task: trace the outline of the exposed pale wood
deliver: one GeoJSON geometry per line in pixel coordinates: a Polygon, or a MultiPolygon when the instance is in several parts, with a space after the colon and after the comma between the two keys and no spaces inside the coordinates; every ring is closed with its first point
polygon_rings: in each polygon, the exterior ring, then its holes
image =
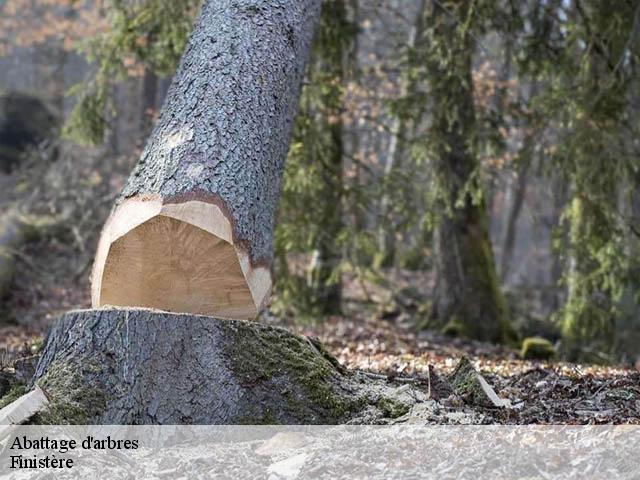
{"type": "Polygon", "coordinates": [[[19,398],[0,410],[0,439],[4,438],[9,431],[12,425],[19,425],[24,423],[46,407],[48,403],[48,398],[42,389],[36,385],[33,390],[19,398]]]}
{"type": "Polygon", "coordinates": [[[479,384],[486,396],[493,405],[497,407],[511,408],[511,404],[510,400],[499,397],[493,388],[486,380],[482,375],[476,373],[479,384]]]}
{"type": "Polygon", "coordinates": [[[271,287],[271,273],[264,267],[253,267],[241,245],[234,245],[231,224],[220,208],[214,204],[196,200],[179,203],[164,203],[159,197],[127,199],[115,210],[105,226],[97,252],[92,284],[92,299],[94,308],[106,305],[145,307],[168,311],[212,315],[227,318],[254,318],[268,298],[271,287]]]}

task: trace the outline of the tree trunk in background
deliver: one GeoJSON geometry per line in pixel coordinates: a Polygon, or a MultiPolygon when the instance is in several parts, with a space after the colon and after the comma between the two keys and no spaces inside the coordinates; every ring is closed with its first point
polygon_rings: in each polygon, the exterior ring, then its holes
{"type": "Polygon", "coordinates": [[[158,105],[162,106],[166,98],[171,82],[171,78],[163,77],[159,79],[158,92],[159,90],[158,101],[158,105]]]}
{"type": "Polygon", "coordinates": [[[627,97],[632,84],[618,69],[628,54],[629,33],[637,29],[638,8],[627,3],[613,12],[605,5],[597,3],[583,5],[576,2],[578,22],[583,24],[579,30],[577,53],[583,54],[569,74],[576,72],[570,80],[574,84],[575,100],[571,108],[571,135],[576,147],[568,152],[571,169],[572,197],[567,217],[570,221],[569,246],[569,262],[567,276],[568,294],[562,326],[563,344],[567,354],[575,359],[602,360],[601,354],[609,354],[614,345],[616,329],[620,320],[619,302],[621,293],[631,284],[628,278],[629,259],[624,251],[618,196],[626,181],[622,175],[626,165],[627,175],[637,172],[637,156],[629,151],[627,158],[618,159],[612,143],[621,141],[619,134],[620,125],[627,121],[626,104],[619,99],[627,97]],[[588,26],[592,22],[598,25],[602,34],[595,39],[588,26]],[[610,57],[603,55],[599,45],[604,45],[610,57]]]}
{"type": "Polygon", "coordinates": [[[557,225],[558,232],[552,236],[551,243],[549,247],[552,256],[550,272],[550,282],[555,292],[552,298],[550,308],[551,312],[557,310],[566,301],[566,287],[562,283],[565,268],[562,256],[560,251],[566,251],[567,237],[567,232],[561,220],[562,214],[565,209],[567,204],[569,187],[565,179],[554,179],[552,182],[552,216],[551,225],[557,225]],[[558,240],[560,245],[555,245],[558,240]]]}
{"type": "Polygon", "coordinates": [[[319,101],[321,105],[316,117],[318,123],[322,125],[328,138],[324,150],[320,156],[321,191],[318,198],[322,201],[321,213],[317,221],[322,228],[318,235],[308,275],[312,303],[317,311],[322,314],[332,314],[339,313],[341,308],[342,286],[339,269],[342,256],[342,249],[339,238],[343,228],[344,217],[343,206],[343,161],[344,155],[342,109],[342,88],[345,81],[345,65],[347,50],[341,30],[347,23],[347,12],[344,0],[328,0],[323,5],[321,25],[318,34],[317,62],[311,67],[324,80],[319,101]]]}
{"type": "MultiPolygon", "coordinates": [[[[497,125],[503,125],[505,121],[505,112],[508,102],[508,83],[511,77],[511,73],[513,54],[514,33],[511,30],[510,22],[505,33],[504,46],[504,51],[501,69],[497,79],[498,83],[495,94],[493,98],[493,109],[495,112],[495,121],[497,125]]],[[[496,182],[487,182],[486,199],[486,206],[488,214],[489,228],[492,229],[493,211],[496,192],[496,182]]],[[[503,282],[505,277],[501,275],[503,282]]]]}
{"type": "Polygon", "coordinates": [[[478,191],[481,187],[473,177],[480,165],[474,155],[473,140],[475,133],[475,119],[472,76],[472,61],[473,43],[467,27],[463,33],[460,29],[468,15],[467,1],[448,2],[451,12],[446,12],[439,2],[433,5],[433,37],[430,42],[431,58],[435,56],[444,60],[430,62],[427,75],[434,104],[430,141],[435,142],[432,166],[438,186],[445,192],[440,203],[441,215],[434,236],[437,276],[433,302],[433,316],[446,332],[484,340],[500,341],[505,339],[508,326],[507,314],[503,297],[499,287],[488,230],[486,208],[481,194],[474,198],[468,188],[478,191]]]}
{"type": "MultiPolygon", "coordinates": [[[[505,226],[501,244],[502,248],[501,251],[502,255],[500,269],[500,276],[503,283],[507,283],[514,251],[516,241],[517,229],[517,223],[525,200],[529,173],[533,159],[537,136],[536,126],[530,123],[526,126],[529,128],[529,132],[525,134],[522,147],[518,153],[518,158],[519,166],[516,180],[511,182],[509,195],[512,199],[505,226]]],[[[529,93],[529,102],[537,96],[539,88],[537,80],[533,80],[529,93]]]]}
{"type": "Polygon", "coordinates": [[[147,136],[153,127],[154,119],[158,105],[157,101],[158,95],[159,80],[156,74],[147,67],[144,72],[142,83],[142,101],[140,117],[143,135],[147,136]]]}
{"type": "MultiPolygon", "coordinates": [[[[395,225],[391,217],[390,181],[399,169],[406,150],[407,122],[407,113],[397,113],[393,119],[391,127],[391,137],[389,141],[383,175],[383,192],[380,207],[380,216],[381,220],[378,230],[378,245],[381,255],[380,267],[388,267],[395,264],[397,250],[395,225]]],[[[417,42],[423,35],[426,0],[420,0],[414,24],[410,31],[406,47],[411,50],[415,48],[417,42]]],[[[412,67],[411,61],[400,79],[399,99],[405,98],[413,93],[417,83],[411,79],[411,72],[406,71],[412,67]]],[[[421,119],[418,118],[413,121],[418,124],[421,119]]]]}
{"type": "MultiPolygon", "coordinates": [[[[363,184],[363,175],[364,171],[361,164],[363,157],[361,154],[362,141],[362,137],[358,123],[359,119],[354,118],[351,124],[351,148],[349,153],[353,160],[352,168],[354,172],[349,187],[356,192],[360,192],[363,184]]],[[[351,196],[352,203],[350,209],[354,231],[357,237],[366,230],[366,212],[362,205],[361,198],[356,194],[351,196]]],[[[359,35],[359,31],[354,32],[351,48],[349,52],[349,61],[351,72],[351,79],[354,83],[359,84],[361,80],[361,73],[359,63],[360,48],[359,35]]],[[[355,256],[352,260],[358,267],[369,264],[369,259],[367,255],[363,255],[361,249],[356,244],[355,251],[355,256]]],[[[353,23],[358,26],[361,20],[360,9],[360,0],[351,0],[351,9],[353,13],[353,23]]]]}
{"type": "Polygon", "coordinates": [[[205,3],[169,92],[163,111],[142,155],[102,232],[92,276],[92,300],[94,306],[108,305],[148,307],[164,310],[217,315],[234,318],[254,318],[270,298],[274,218],[280,191],[280,183],[307,57],[321,4],[320,0],[280,0],[272,1],[210,0],[205,3]]]}
{"type": "MultiPolygon", "coordinates": [[[[562,326],[562,333],[566,351],[575,360],[578,349],[586,346],[588,342],[595,343],[603,353],[613,340],[613,322],[606,321],[610,318],[611,301],[608,294],[604,291],[594,278],[593,272],[601,267],[588,249],[596,245],[604,245],[611,232],[605,214],[598,206],[593,204],[578,191],[574,191],[569,212],[570,225],[569,230],[569,258],[567,268],[567,299],[562,326]]],[[[615,197],[615,189],[611,188],[611,195],[615,197]]]]}
{"type": "MultiPolygon", "coordinates": [[[[517,178],[512,179],[510,187],[510,195],[507,197],[512,199],[508,212],[502,240],[502,255],[500,269],[500,276],[503,283],[507,283],[516,242],[517,228],[517,224],[522,208],[526,194],[528,179],[528,173],[530,165],[530,158],[519,167],[517,174],[517,178]]],[[[533,138],[530,136],[524,141],[530,145],[524,148],[532,149],[533,138]]]]}

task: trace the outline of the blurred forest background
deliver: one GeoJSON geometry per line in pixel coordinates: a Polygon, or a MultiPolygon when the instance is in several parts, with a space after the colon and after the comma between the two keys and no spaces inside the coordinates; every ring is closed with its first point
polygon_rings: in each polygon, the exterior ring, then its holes
{"type": "MultiPolygon", "coordinates": [[[[326,0],[307,75],[285,174],[276,235],[276,287],[268,317],[299,325],[335,324],[337,335],[354,335],[372,322],[378,328],[377,351],[389,350],[384,333],[390,325],[418,338],[445,335],[522,347],[521,356],[632,364],[640,358],[640,11],[639,0],[326,0]]],[[[199,0],[0,0],[0,343],[10,348],[43,333],[53,317],[64,310],[89,306],[89,276],[99,232],[155,121],[199,7],[199,0]]]]}

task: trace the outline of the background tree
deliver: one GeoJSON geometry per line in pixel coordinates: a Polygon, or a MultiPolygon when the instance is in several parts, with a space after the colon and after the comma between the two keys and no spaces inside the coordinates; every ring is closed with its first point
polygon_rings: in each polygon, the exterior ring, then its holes
{"type": "Polygon", "coordinates": [[[531,56],[525,66],[543,76],[548,87],[538,100],[538,104],[551,124],[556,126],[558,133],[557,145],[551,158],[554,171],[548,173],[557,178],[565,177],[570,189],[570,197],[563,216],[568,230],[566,283],[569,297],[559,313],[566,348],[574,357],[580,351],[592,358],[608,354],[615,341],[616,326],[620,320],[620,300],[629,287],[637,293],[637,283],[629,274],[633,259],[628,255],[629,225],[623,215],[630,198],[623,193],[640,167],[636,147],[627,140],[635,135],[637,122],[632,121],[633,112],[629,109],[630,86],[636,73],[640,5],[636,2],[623,2],[613,11],[600,4],[589,4],[577,1],[547,9],[538,22],[554,31],[544,41],[544,54],[531,56]]]}
{"type": "Polygon", "coordinates": [[[426,43],[427,79],[432,106],[432,119],[427,141],[431,143],[430,150],[434,181],[439,197],[436,201],[437,217],[434,238],[435,259],[437,280],[433,301],[433,316],[448,332],[480,339],[498,341],[505,339],[508,327],[507,313],[496,273],[487,222],[484,196],[479,176],[479,164],[477,156],[477,133],[473,93],[472,62],[474,48],[472,35],[482,20],[477,4],[460,1],[438,2],[431,4],[431,24],[426,43]]]}
{"type": "Polygon", "coordinates": [[[280,292],[290,301],[306,311],[321,315],[340,313],[342,292],[342,263],[344,259],[345,213],[344,157],[343,98],[348,66],[348,57],[355,31],[348,17],[348,10],[345,1],[324,1],[319,25],[309,65],[293,142],[287,163],[284,184],[284,195],[280,209],[277,239],[283,277],[280,281],[280,292]],[[288,255],[297,252],[311,252],[304,274],[291,272],[286,264],[288,255]]]}
{"type": "Polygon", "coordinates": [[[562,84],[574,83],[572,101],[564,104],[573,119],[568,129],[571,135],[558,156],[571,181],[571,202],[566,213],[569,224],[570,256],[569,269],[567,273],[568,297],[563,313],[563,332],[568,349],[576,349],[575,343],[589,343],[597,351],[609,352],[614,342],[615,328],[619,314],[619,302],[628,282],[636,280],[629,278],[630,259],[626,248],[628,223],[620,218],[620,201],[627,205],[629,197],[619,195],[640,166],[637,149],[631,147],[622,134],[637,129],[628,115],[628,102],[629,88],[638,53],[639,40],[637,34],[640,6],[637,2],[627,2],[613,12],[601,5],[584,5],[579,1],[575,1],[576,27],[573,35],[568,37],[567,51],[581,50],[581,54],[566,65],[567,73],[573,72],[573,80],[567,78],[562,84]]]}

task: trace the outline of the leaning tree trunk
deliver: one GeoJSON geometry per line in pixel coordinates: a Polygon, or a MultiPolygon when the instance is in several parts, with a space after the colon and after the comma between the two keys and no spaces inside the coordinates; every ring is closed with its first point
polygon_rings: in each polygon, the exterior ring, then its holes
{"type": "Polygon", "coordinates": [[[148,307],[164,310],[221,316],[227,318],[254,318],[267,301],[272,283],[271,271],[274,219],[283,167],[309,48],[320,9],[321,0],[208,0],[204,5],[155,128],[141,157],[102,232],[92,275],[92,303],[94,307],[106,305],[148,307]]]}

